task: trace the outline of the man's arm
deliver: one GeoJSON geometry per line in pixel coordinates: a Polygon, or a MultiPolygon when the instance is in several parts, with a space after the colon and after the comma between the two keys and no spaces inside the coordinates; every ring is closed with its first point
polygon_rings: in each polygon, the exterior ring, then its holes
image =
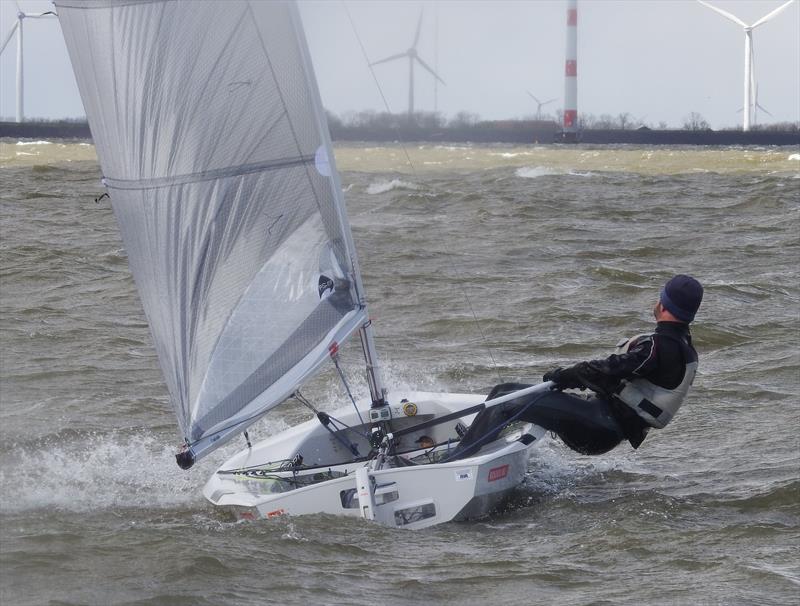
{"type": "Polygon", "coordinates": [[[559,388],[589,388],[610,394],[618,385],[620,380],[640,376],[645,376],[654,370],[657,364],[656,357],[656,346],[654,338],[652,336],[640,339],[625,354],[614,354],[604,359],[581,362],[571,367],[551,371],[545,375],[544,380],[553,380],[559,388]]]}

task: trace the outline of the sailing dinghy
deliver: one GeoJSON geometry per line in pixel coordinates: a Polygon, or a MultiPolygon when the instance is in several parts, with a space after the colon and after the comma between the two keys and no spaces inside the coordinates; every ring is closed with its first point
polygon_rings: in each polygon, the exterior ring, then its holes
{"type": "Polygon", "coordinates": [[[185,444],[176,459],[184,469],[238,435],[288,398],[302,399],[299,389],[327,364],[337,363],[338,348],[357,333],[365,356],[370,398],[332,413],[318,412],[314,419],[242,450],[222,465],[205,486],[204,494],[213,504],[234,509],[243,519],[317,513],[359,516],[393,527],[416,528],[485,515],[524,479],[529,450],[546,432],[503,405],[535,397],[551,386],[544,384],[497,396],[386,391],[382,383],[365,294],[325,118],[297,7],[290,1],[175,2],[156,0],[56,0],[58,13],[110,197],[185,444]]]}

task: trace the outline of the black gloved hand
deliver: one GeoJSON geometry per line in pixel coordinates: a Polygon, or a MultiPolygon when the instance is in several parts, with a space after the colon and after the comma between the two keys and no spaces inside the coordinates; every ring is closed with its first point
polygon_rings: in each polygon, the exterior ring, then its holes
{"type": "Polygon", "coordinates": [[[543,382],[553,381],[557,386],[558,382],[558,378],[563,368],[559,367],[549,371],[544,374],[542,378],[543,382]]]}
{"type": "Polygon", "coordinates": [[[584,384],[579,375],[580,364],[576,366],[565,368],[560,367],[547,372],[543,377],[543,381],[552,381],[557,389],[567,389],[571,388],[580,389],[586,389],[584,384]]]}

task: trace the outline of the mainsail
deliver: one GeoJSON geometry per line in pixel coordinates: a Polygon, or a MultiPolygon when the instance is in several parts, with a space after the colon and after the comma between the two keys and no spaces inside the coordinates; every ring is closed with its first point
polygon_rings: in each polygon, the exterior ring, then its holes
{"type": "Polygon", "coordinates": [[[324,115],[297,8],[292,2],[258,1],[56,0],[56,6],[107,186],[174,407],[192,459],[205,455],[284,400],[328,358],[330,345],[344,340],[367,322],[367,316],[353,244],[324,115]]]}

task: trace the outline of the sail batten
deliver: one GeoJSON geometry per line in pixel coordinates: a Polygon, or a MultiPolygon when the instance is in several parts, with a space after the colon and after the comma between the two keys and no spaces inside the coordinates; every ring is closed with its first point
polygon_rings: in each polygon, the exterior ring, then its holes
{"type": "Polygon", "coordinates": [[[295,4],[288,2],[225,1],[165,2],[157,0],[56,0],[60,19],[115,214],[181,431],[199,459],[289,396],[327,361],[329,343],[343,341],[367,322],[358,266],[321,104],[295,4]]]}
{"type": "Polygon", "coordinates": [[[134,190],[151,189],[202,181],[215,180],[225,177],[237,176],[273,170],[278,170],[294,166],[313,165],[315,160],[314,155],[281,159],[264,163],[255,163],[247,165],[242,165],[189,174],[147,179],[132,180],[103,176],[103,182],[109,189],[130,189],[134,190]]]}

